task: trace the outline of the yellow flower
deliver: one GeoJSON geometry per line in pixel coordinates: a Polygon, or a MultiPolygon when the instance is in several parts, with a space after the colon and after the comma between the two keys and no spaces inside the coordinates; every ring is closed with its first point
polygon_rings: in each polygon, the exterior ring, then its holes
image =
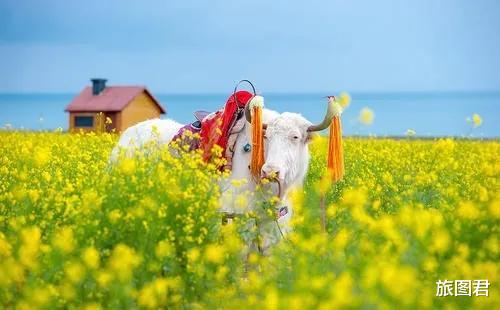
{"type": "Polygon", "coordinates": [[[447,231],[443,230],[439,230],[432,235],[432,242],[429,247],[430,250],[435,252],[442,253],[448,249],[450,242],[450,237],[447,231]]]}
{"type": "Polygon", "coordinates": [[[470,202],[460,202],[457,211],[458,215],[462,218],[472,220],[477,219],[479,216],[479,212],[474,204],[470,202]]]}
{"type": "Polygon", "coordinates": [[[102,271],[97,274],[96,279],[97,283],[102,287],[107,287],[112,280],[112,276],[109,272],[105,271],[102,271]]]}
{"type": "Polygon", "coordinates": [[[331,189],[333,183],[332,181],[331,172],[329,171],[327,171],[325,176],[323,176],[317,184],[317,189],[320,194],[324,195],[328,192],[327,191],[331,189]]]}
{"type": "Polygon", "coordinates": [[[241,194],[237,196],[235,200],[235,206],[240,209],[243,209],[247,207],[248,205],[247,195],[243,194],[241,194]]]}
{"type": "Polygon", "coordinates": [[[99,253],[96,249],[92,247],[89,247],[84,250],[82,258],[84,262],[87,266],[88,267],[92,269],[95,269],[99,267],[100,261],[99,253]]]}
{"type": "Polygon", "coordinates": [[[101,197],[95,190],[91,189],[87,190],[82,193],[82,212],[87,213],[91,212],[92,211],[96,211],[101,205],[104,197],[101,197]]]}
{"type": "Polygon", "coordinates": [[[247,179],[232,179],[231,181],[231,185],[235,187],[240,187],[248,183],[247,179]]]}
{"type": "Polygon", "coordinates": [[[85,271],[83,267],[80,263],[74,262],[70,262],[65,268],[65,272],[67,276],[67,277],[71,283],[76,283],[80,282],[85,274],[85,271]]]}
{"type": "Polygon", "coordinates": [[[489,206],[489,212],[493,217],[497,219],[500,218],[500,200],[495,200],[491,202],[489,206]]]}
{"type": "Polygon", "coordinates": [[[212,263],[219,264],[223,262],[225,254],[224,249],[222,246],[216,245],[209,245],[205,250],[205,256],[206,260],[212,263]]]}
{"type": "Polygon", "coordinates": [[[435,258],[433,257],[427,257],[423,262],[423,269],[427,272],[434,272],[438,266],[438,264],[435,258]]]}
{"type": "Polygon", "coordinates": [[[370,125],[373,123],[375,116],[373,110],[367,107],[363,107],[365,108],[362,108],[358,117],[359,122],[360,122],[365,125],[370,125]]]}
{"type": "Polygon", "coordinates": [[[481,116],[476,113],[475,112],[472,116],[472,122],[474,127],[478,127],[482,125],[483,120],[482,120],[481,116]]]}
{"type": "Polygon", "coordinates": [[[122,216],[122,214],[120,210],[119,209],[115,209],[108,213],[108,217],[109,219],[112,223],[116,223],[122,216]]]}
{"type": "Polygon", "coordinates": [[[11,250],[12,248],[8,241],[7,241],[5,236],[1,231],[0,233],[0,256],[7,257],[11,255],[11,250]]]}
{"type": "Polygon", "coordinates": [[[388,263],[381,271],[381,281],[385,289],[394,297],[404,299],[406,299],[401,301],[404,303],[411,303],[411,302],[415,295],[415,287],[417,284],[417,278],[415,272],[411,267],[401,266],[395,266],[388,263]]]}
{"type": "Polygon", "coordinates": [[[489,198],[488,191],[487,189],[481,186],[479,188],[479,200],[482,202],[484,202],[488,201],[489,198]]]}
{"type": "Polygon", "coordinates": [[[76,293],[74,287],[68,282],[66,282],[59,286],[59,294],[64,300],[69,301],[75,299],[76,295],[76,293]]]}
{"type": "Polygon", "coordinates": [[[50,159],[51,155],[51,153],[50,149],[46,148],[38,148],[40,149],[35,150],[34,155],[35,164],[39,167],[43,166],[46,164],[47,164],[50,159]]]}
{"type": "Polygon", "coordinates": [[[333,240],[333,246],[338,249],[344,249],[347,244],[348,243],[350,238],[350,234],[348,230],[346,228],[342,228],[337,234],[333,240]]]}
{"type": "Polygon", "coordinates": [[[174,254],[174,250],[173,248],[168,241],[164,240],[160,241],[159,241],[155,248],[155,253],[158,258],[162,258],[167,257],[174,254]]]}
{"type": "Polygon", "coordinates": [[[138,301],[139,305],[140,305],[147,308],[154,308],[158,307],[158,303],[154,287],[153,285],[147,285],[141,289],[139,293],[138,301]]]}
{"type": "Polygon", "coordinates": [[[200,255],[200,252],[198,248],[191,248],[187,253],[187,257],[189,262],[191,263],[195,262],[199,259],[200,255]]]}
{"type": "Polygon", "coordinates": [[[41,243],[41,230],[37,227],[31,227],[29,228],[24,228],[21,232],[22,245],[19,250],[19,258],[22,264],[28,267],[35,267],[37,264],[37,258],[39,250],[41,243]]]}
{"type": "Polygon", "coordinates": [[[264,301],[265,309],[268,310],[273,310],[278,309],[279,301],[279,296],[277,291],[275,287],[270,287],[264,291],[267,293],[265,294],[264,301]]]}
{"type": "Polygon", "coordinates": [[[334,308],[343,308],[352,303],[353,299],[352,288],[353,290],[354,281],[351,275],[346,272],[342,272],[337,279],[336,279],[331,287],[331,291],[334,298],[334,308]]]}
{"type": "Polygon", "coordinates": [[[136,163],[134,159],[132,158],[125,158],[123,159],[122,159],[119,167],[122,172],[127,175],[130,175],[134,173],[136,169],[136,163]]]}
{"type": "Polygon", "coordinates": [[[364,190],[354,189],[349,189],[344,192],[342,199],[342,202],[348,205],[358,206],[362,206],[366,203],[367,199],[367,195],[365,191],[364,190]]]}
{"type": "Polygon", "coordinates": [[[86,310],[100,310],[103,308],[97,303],[88,303],[83,306],[83,309],[86,310]]]}
{"type": "Polygon", "coordinates": [[[63,228],[57,232],[53,238],[53,245],[64,253],[70,253],[74,249],[76,245],[76,241],[75,241],[72,229],[68,227],[63,228]]]}
{"type": "Polygon", "coordinates": [[[350,95],[346,92],[341,92],[338,99],[339,104],[341,105],[343,109],[347,108],[350,105],[351,99],[350,95]]]}
{"type": "Polygon", "coordinates": [[[141,261],[141,257],[131,248],[124,244],[118,244],[113,250],[112,254],[108,262],[110,269],[114,271],[118,279],[122,281],[126,281],[130,279],[132,275],[134,269],[140,265],[141,261]]]}
{"type": "Polygon", "coordinates": [[[51,291],[55,289],[45,286],[46,287],[42,286],[34,289],[31,298],[37,305],[38,306],[42,305],[46,305],[50,300],[52,296],[51,296],[53,292],[51,291]]]}
{"type": "Polygon", "coordinates": [[[152,282],[148,283],[139,291],[138,298],[138,303],[142,306],[148,308],[158,308],[159,305],[164,305],[167,301],[167,292],[170,287],[172,289],[176,287],[176,280],[174,279],[158,278],[152,282]]]}

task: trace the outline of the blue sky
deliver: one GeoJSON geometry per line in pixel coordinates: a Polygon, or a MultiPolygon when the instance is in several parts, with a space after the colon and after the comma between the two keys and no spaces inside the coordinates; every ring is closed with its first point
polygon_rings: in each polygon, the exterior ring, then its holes
{"type": "Polygon", "coordinates": [[[359,91],[441,91],[500,90],[500,1],[492,0],[469,1],[465,0],[363,1],[160,1],[70,1],[0,0],[0,92],[75,92],[88,82],[89,77],[107,77],[111,84],[145,84],[154,92],[166,93],[227,92],[238,79],[248,78],[256,82],[259,88],[268,91],[288,91],[307,92],[336,90],[359,91]]]}

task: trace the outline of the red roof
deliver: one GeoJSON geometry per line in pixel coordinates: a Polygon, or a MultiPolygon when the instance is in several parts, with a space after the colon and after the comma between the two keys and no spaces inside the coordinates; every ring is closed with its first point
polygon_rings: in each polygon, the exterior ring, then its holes
{"type": "Polygon", "coordinates": [[[115,112],[122,111],[135,97],[144,92],[148,95],[159,108],[162,114],[165,114],[165,110],[146,88],[142,86],[114,86],[106,87],[99,95],[92,95],[92,87],[86,86],[78,96],[74,98],[70,104],[66,107],[65,111],[70,112],[115,112]]]}

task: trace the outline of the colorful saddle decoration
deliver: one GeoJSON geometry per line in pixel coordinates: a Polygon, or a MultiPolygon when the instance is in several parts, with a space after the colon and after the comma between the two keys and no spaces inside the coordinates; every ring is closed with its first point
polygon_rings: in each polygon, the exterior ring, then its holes
{"type": "Polygon", "coordinates": [[[197,121],[186,125],[181,128],[173,140],[181,139],[182,143],[189,145],[188,150],[201,149],[203,153],[204,160],[208,161],[214,157],[213,148],[216,145],[222,149],[222,155],[226,160],[226,164],[221,169],[232,169],[232,159],[238,133],[243,130],[246,122],[244,115],[244,108],[256,94],[255,89],[251,82],[247,80],[242,80],[236,86],[233,93],[228,98],[224,107],[214,112],[210,113],[203,111],[198,111],[194,113],[197,121]],[[183,135],[186,130],[200,134],[200,139],[186,139],[183,135]],[[247,82],[252,88],[252,92],[237,89],[242,82],[247,82]]]}

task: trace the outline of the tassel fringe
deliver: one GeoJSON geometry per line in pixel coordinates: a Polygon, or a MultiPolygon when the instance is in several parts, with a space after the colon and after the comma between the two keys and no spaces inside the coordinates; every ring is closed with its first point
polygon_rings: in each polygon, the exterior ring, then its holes
{"type": "Polygon", "coordinates": [[[264,163],[264,152],[263,141],[262,110],[262,106],[257,104],[251,106],[252,112],[252,151],[251,156],[250,171],[252,175],[255,179],[260,179],[261,169],[264,163]]]}
{"type": "Polygon", "coordinates": [[[340,115],[336,115],[333,119],[330,127],[329,140],[328,153],[327,166],[328,172],[332,178],[332,182],[336,182],[342,179],[344,175],[344,161],[343,154],[342,135],[341,126],[340,115]]]}

